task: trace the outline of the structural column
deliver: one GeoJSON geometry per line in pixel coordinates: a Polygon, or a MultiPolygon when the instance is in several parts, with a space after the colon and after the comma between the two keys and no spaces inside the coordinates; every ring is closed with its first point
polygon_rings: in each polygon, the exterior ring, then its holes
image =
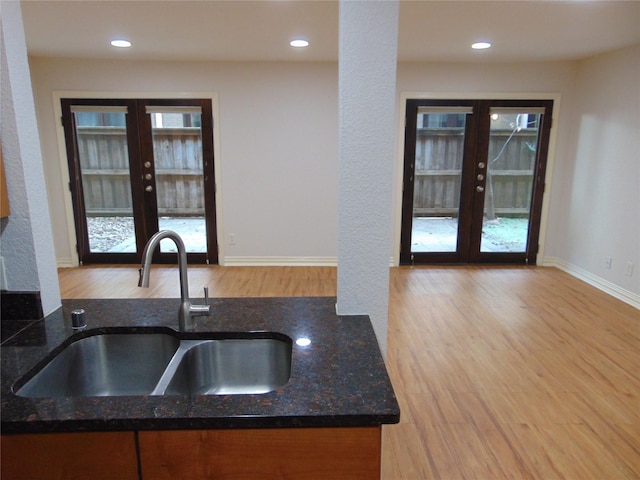
{"type": "Polygon", "coordinates": [[[60,306],[60,295],[42,158],[20,5],[19,1],[2,1],[0,18],[1,54],[1,124],[0,131],[11,213],[8,218],[2,219],[0,231],[3,289],[24,292],[40,292],[43,312],[45,316],[60,306]]]}
{"type": "Polygon", "coordinates": [[[386,352],[388,313],[389,272],[391,253],[391,226],[395,117],[397,47],[399,5],[397,0],[379,1],[341,0],[339,23],[339,118],[338,289],[337,312],[341,315],[367,314],[371,318],[382,352],[386,352]]]}

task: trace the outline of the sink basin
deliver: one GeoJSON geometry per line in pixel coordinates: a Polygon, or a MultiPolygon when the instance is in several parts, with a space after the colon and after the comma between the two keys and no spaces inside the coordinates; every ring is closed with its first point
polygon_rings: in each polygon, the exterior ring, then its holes
{"type": "Polygon", "coordinates": [[[292,340],[283,334],[255,333],[212,334],[216,338],[202,339],[180,339],[177,335],[158,333],[107,333],[81,338],[71,343],[55,356],[21,386],[14,389],[16,395],[26,397],[74,397],[140,395],[211,395],[260,394],[270,392],[287,383],[291,373],[292,340]]]}
{"type": "Polygon", "coordinates": [[[263,339],[232,339],[207,341],[189,348],[181,359],[164,393],[188,395],[199,394],[217,394],[221,395],[238,394],[257,394],[270,392],[287,383],[289,379],[291,367],[291,345],[284,341],[272,338],[263,339]]]}
{"type": "Polygon", "coordinates": [[[181,340],[171,335],[163,334],[104,334],[82,338],[70,344],[56,356],[16,392],[17,395],[27,397],[71,397],[94,396],[145,395],[152,392],[178,348],[181,340]]]}

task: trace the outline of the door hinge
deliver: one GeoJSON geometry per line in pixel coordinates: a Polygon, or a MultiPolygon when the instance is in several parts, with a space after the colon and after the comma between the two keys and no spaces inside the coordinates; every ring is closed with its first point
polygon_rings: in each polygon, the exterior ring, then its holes
{"type": "Polygon", "coordinates": [[[70,192],[73,192],[72,186],[72,182],[68,182],[68,188],[70,192]]]}
{"type": "Polygon", "coordinates": [[[64,126],[64,118],[62,115],[60,118],[61,126],[64,126]]]}

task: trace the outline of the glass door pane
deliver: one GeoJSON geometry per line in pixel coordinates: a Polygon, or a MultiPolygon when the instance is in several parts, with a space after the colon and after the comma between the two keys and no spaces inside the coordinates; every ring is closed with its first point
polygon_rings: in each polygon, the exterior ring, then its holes
{"type": "Polygon", "coordinates": [[[417,108],[412,230],[411,235],[411,252],[456,252],[458,248],[458,228],[462,171],[464,155],[466,118],[472,108],[460,107],[421,107],[417,108]]]}
{"type": "Polygon", "coordinates": [[[489,147],[481,240],[480,252],[507,253],[525,253],[527,249],[533,185],[537,154],[538,139],[541,115],[538,109],[491,108],[489,147]]]}
{"type": "Polygon", "coordinates": [[[73,106],[71,110],[75,117],[77,146],[81,178],[90,253],[136,253],[136,245],[127,138],[126,115],[127,107],[73,106]]]}
{"type": "MultiPolygon", "coordinates": [[[[147,113],[151,116],[153,149],[159,230],[172,230],[181,235],[188,253],[205,253],[207,249],[202,140],[201,114],[200,107],[169,107],[155,106],[147,108],[147,113]]],[[[176,251],[175,243],[168,241],[161,241],[160,251],[164,253],[176,251]]]]}

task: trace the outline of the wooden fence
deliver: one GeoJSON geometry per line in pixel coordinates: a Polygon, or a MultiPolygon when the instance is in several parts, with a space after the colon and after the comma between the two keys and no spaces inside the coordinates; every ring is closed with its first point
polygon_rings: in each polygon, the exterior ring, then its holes
{"type": "MultiPolygon", "coordinates": [[[[78,143],[83,182],[85,206],[88,216],[128,216],[132,214],[132,199],[126,133],[123,128],[90,127],[92,128],[78,128],[78,143]]],[[[173,128],[154,131],[154,152],[156,191],[159,215],[184,216],[204,215],[204,187],[202,165],[202,151],[199,128],[173,128]]]]}
{"type": "MultiPolygon", "coordinates": [[[[462,167],[464,132],[458,129],[427,129],[418,131],[416,147],[414,190],[414,216],[450,216],[457,213],[460,199],[460,182],[462,167]]],[[[528,213],[531,199],[537,132],[525,130],[515,133],[502,152],[501,151],[512,133],[512,130],[494,131],[489,144],[487,190],[485,198],[485,209],[504,216],[520,216],[528,213]]]]}
{"type": "MultiPolygon", "coordinates": [[[[126,133],[122,128],[91,128],[78,128],[78,140],[87,216],[130,215],[132,211],[131,190],[129,175],[126,133]]],[[[202,168],[202,152],[198,127],[155,130],[154,141],[156,188],[159,215],[202,215],[204,211],[204,200],[202,168]]],[[[414,216],[449,216],[457,213],[460,196],[460,180],[462,165],[463,133],[460,129],[418,130],[416,149],[414,191],[414,216]]],[[[528,213],[530,204],[537,132],[524,130],[515,134],[500,153],[512,131],[492,131],[492,139],[489,146],[489,173],[485,206],[501,216],[516,216],[528,213]]]]}

